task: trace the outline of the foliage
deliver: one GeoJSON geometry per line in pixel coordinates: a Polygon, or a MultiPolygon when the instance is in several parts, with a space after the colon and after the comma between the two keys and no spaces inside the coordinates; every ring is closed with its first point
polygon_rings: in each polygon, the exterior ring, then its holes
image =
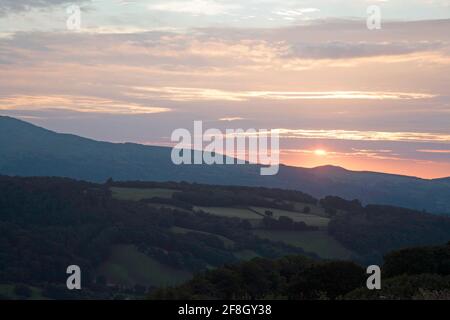
{"type": "Polygon", "coordinates": [[[438,274],[446,276],[450,275],[450,245],[445,246],[426,247],[414,248],[409,248],[393,252],[386,255],[384,259],[385,260],[383,272],[385,276],[390,277],[406,274],[410,275],[427,273],[432,274],[438,274]]]}
{"type": "MultiPolygon", "coordinates": [[[[319,262],[303,257],[291,256],[276,260],[270,260],[257,258],[237,265],[228,265],[218,269],[198,274],[191,281],[177,287],[159,289],[148,297],[152,299],[279,299],[312,300],[321,299],[346,299],[350,300],[371,299],[448,299],[450,295],[450,277],[446,268],[440,273],[423,273],[411,275],[406,274],[391,276],[383,274],[381,290],[369,290],[366,286],[367,275],[364,268],[352,262],[342,261],[327,261],[319,262]]],[[[423,254],[424,250],[435,251],[441,249],[445,251],[446,247],[431,247],[429,248],[412,248],[407,250],[416,252],[417,256],[423,254]]],[[[439,254],[435,256],[436,263],[441,265],[445,263],[446,256],[439,254]]],[[[399,260],[404,256],[404,251],[390,253],[399,260]]],[[[411,263],[408,259],[402,263],[411,263]]],[[[389,269],[386,264],[382,269],[389,269]]]]}
{"type": "Polygon", "coordinates": [[[61,178],[22,178],[0,177],[0,283],[22,283],[49,289],[44,291],[54,296],[59,296],[59,287],[65,284],[67,266],[75,264],[80,266],[83,271],[83,287],[95,288],[96,271],[102,262],[106,261],[110,254],[111,248],[120,244],[136,246],[141,252],[155,259],[160,263],[183,270],[196,272],[229,263],[238,262],[234,251],[250,250],[261,256],[275,258],[289,254],[306,254],[302,249],[257,238],[243,220],[219,217],[204,213],[150,206],[144,201],[139,202],[113,199],[108,186],[61,178]],[[201,231],[205,233],[194,233],[178,234],[171,231],[174,226],[201,231]],[[215,235],[224,236],[235,243],[231,248],[215,235]]]}
{"type": "Polygon", "coordinates": [[[329,233],[346,247],[361,255],[361,262],[368,263],[380,263],[383,255],[392,250],[413,246],[424,245],[435,245],[445,243],[450,239],[450,217],[433,215],[412,210],[389,206],[369,205],[355,212],[346,212],[335,215],[329,224],[329,233]]]}

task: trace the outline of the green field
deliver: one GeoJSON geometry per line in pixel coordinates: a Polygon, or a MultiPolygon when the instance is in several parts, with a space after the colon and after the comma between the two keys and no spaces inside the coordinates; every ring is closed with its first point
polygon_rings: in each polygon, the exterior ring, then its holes
{"type": "Polygon", "coordinates": [[[323,258],[330,259],[348,259],[352,256],[352,252],[345,248],[338,242],[324,231],[289,231],[267,230],[254,230],[253,233],[261,238],[268,239],[274,241],[280,241],[293,246],[299,247],[309,252],[313,252],[323,258]]]}
{"type": "Polygon", "coordinates": [[[190,229],[178,227],[174,226],[176,227],[172,227],[171,230],[174,233],[182,234],[193,233],[197,233],[214,236],[220,239],[224,244],[226,248],[232,249],[234,246],[235,242],[223,236],[211,233],[190,229]]]}
{"type": "Polygon", "coordinates": [[[263,216],[259,215],[256,213],[244,208],[222,207],[194,207],[194,209],[204,211],[214,215],[231,218],[239,218],[249,220],[262,220],[263,216]]]}
{"type": "Polygon", "coordinates": [[[251,207],[252,209],[257,211],[262,214],[265,214],[265,211],[270,211],[273,213],[273,217],[277,219],[282,216],[285,216],[290,218],[297,222],[302,221],[306,223],[307,225],[312,226],[322,227],[323,228],[328,226],[330,219],[316,215],[310,214],[305,214],[297,212],[283,210],[277,209],[257,207],[251,207]]]}
{"type": "Polygon", "coordinates": [[[164,265],[152,258],[137,250],[136,246],[130,245],[117,245],[112,248],[110,256],[107,261],[102,264],[97,270],[97,274],[105,276],[108,283],[130,286],[137,284],[148,286],[164,286],[180,284],[190,279],[192,275],[189,272],[164,265]]]}
{"type": "MultiPolygon", "coordinates": [[[[301,221],[310,226],[320,227],[320,231],[289,231],[267,230],[253,230],[254,234],[262,238],[281,242],[301,248],[306,251],[315,253],[322,258],[333,259],[349,259],[353,254],[325,232],[330,220],[321,207],[307,204],[295,203],[295,211],[290,211],[261,207],[238,208],[234,207],[212,207],[196,206],[193,210],[200,210],[218,216],[230,218],[237,218],[248,220],[254,228],[259,228],[266,211],[271,211],[276,219],[282,216],[288,217],[297,222],[301,221]],[[307,214],[301,213],[306,206],[310,207],[311,213],[307,214]]],[[[144,283],[148,285],[165,285],[179,283],[191,277],[189,273],[162,265],[153,259],[139,252],[133,246],[116,246],[109,260],[99,270],[105,273],[109,281],[125,284],[144,283]]],[[[170,198],[176,190],[170,189],[153,189],[119,188],[110,188],[117,199],[138,201],[142,199],[155,197],[170,198]]],[[[196,230],[177,227],[171,227],[173,233],[185,234],[192,232],[213,235],[221,239],[227,248],[234,248],[234,242],[222,236],[196,230]]],[[[247,251],[234,252],[237,259],[248,260],[258,256],[255,252],[247,251]]]]}
{"type": "Polygon", "coordinates": [[[182,208],[172,205],[157,203],[148,203],[148,206],[153,207],[159,209],[164,208],[169,209],[186,212],[192,212],[186,209],[182,208]]]}
{"type": "MultiPolygon", "coordinates": [[[[16,295],[14,291],[15,285],[9,284],[0,284],[0,296],[8,297],[8,299],[18,299],[22,300],[25,298],[16,295]]],[[[31,292],[32,293],[30,298],[26,298],[28,299],[33,300],[42,300],[47,299],[42,296],[42,290],[34,287],[28,286],[30,288],[31,292]]]]}
{"type": "Polygon", "coordinates": [[[311,204],[302,203],[298,202],[292,202],[292,203],[294,206],[295,211],[302,212],[306,208],[304,207],[309,207],[310,209],[310,214],[311,214],[324,217],[328,217],[328,215],[325,211],[325,209],[320,206],[315,205],[311,204]]]}
{"type": "Polygon", "coordinates": [[[113,197],[119,200],[125,200],[138,201],[143,199],[147,199],[155,197],[166,198],[171,198],[173,194],[177,190],[169,189],[164,189],[156,188],[148,189],[130,188],[112,187],[111,189],[113,197]]]}

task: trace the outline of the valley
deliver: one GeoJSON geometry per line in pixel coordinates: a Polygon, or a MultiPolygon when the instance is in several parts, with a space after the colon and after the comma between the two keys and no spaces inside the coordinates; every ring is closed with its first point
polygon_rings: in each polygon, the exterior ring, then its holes
{"type": "Polygon", "coordinates": [[[38,177],[25,178],[0,176],[0,249],[0,286],[17,283],[40,293],[43,298],[54,299],[90,298],[105,299],[141,298],[163,287],[182,285],[196,274],[228,266],[265,259],[270,260],[297,257],[311,261],[351,261],[361,266],[383,262],[383,256],[392,250],[421,245],[438,245],[447,242],[450,231],[450,218],[397,207],[370,205],[364,206],[358,200],[350,201],[332,196],[318,199],[299,191],[254,187],[208,185],[172,182],[116,181],[110,179],[102,184],[60,178],[38,177]],[[65,288],[65,268],[71,264],[79,265],[83,273],[83,291],[69,293],[65,288]]]}

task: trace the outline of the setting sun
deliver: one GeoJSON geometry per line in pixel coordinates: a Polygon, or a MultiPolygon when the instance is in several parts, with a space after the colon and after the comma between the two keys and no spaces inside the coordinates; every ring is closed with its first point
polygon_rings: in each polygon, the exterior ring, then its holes
{"type": "Polygon", "coordinates": [[[325,156],[327,155],[327,151],[323,149],[316,149],[315,151],[314,149],[314,154],[318,156],[325,156]]]}

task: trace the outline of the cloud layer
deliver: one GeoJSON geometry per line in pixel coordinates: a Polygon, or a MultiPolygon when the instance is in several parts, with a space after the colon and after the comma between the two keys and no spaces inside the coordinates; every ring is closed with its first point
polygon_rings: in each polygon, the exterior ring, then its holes
{"type": "MultiPolygon", "coordinates": [[[[0,113],[19,117],[58,131],[69,132],[102,140],[136,142],[169,145],[171,132],[177,128],[191,128],[193,120],[204,120],[205,127],[230,128],[281,129],[284,162],[302,167],[333,163],[353,169],[365,169],[404,173],[412,172],[427,177],[450,175],[449,145],[450,141],[450,96],[448,90],[450,79],[450,20],[410,22],[385,22],[380,32],[369,32],[361,20],[326,20],[303,25],[278,28],[200,28],[187,31],[153,30],[133,26],[123,34],[120,22],[102,30],[90,25],[79,32],[58,31],[48,32],[14,32],[0,39],[0,113]],[[323,149],[327,152],[320,155],[314,151],[323,149]]],[[[158,2],[159,6],[147,11],[180,15],[168,3],[158,2]]],[[[216,14],[222,7],[210,7],[209,15],[216,14]]],[[[305,4],[304,8],[314,8],[313,4],[305,4]]],[[[141,5],[149,5],[144,1],[136,1],[141,5]]],[[[288,16],[295,13],[279,11],[288,16]]]]}
{"type": "Polygon", "coordinates": [[[62,5],[68,5],[78,3],[80,4],[89,2],[91,0],[2,0],[0,3],[0,16],[12,13],[16,13],[26,11],[33,9],[44,9],[62,5]]]}

